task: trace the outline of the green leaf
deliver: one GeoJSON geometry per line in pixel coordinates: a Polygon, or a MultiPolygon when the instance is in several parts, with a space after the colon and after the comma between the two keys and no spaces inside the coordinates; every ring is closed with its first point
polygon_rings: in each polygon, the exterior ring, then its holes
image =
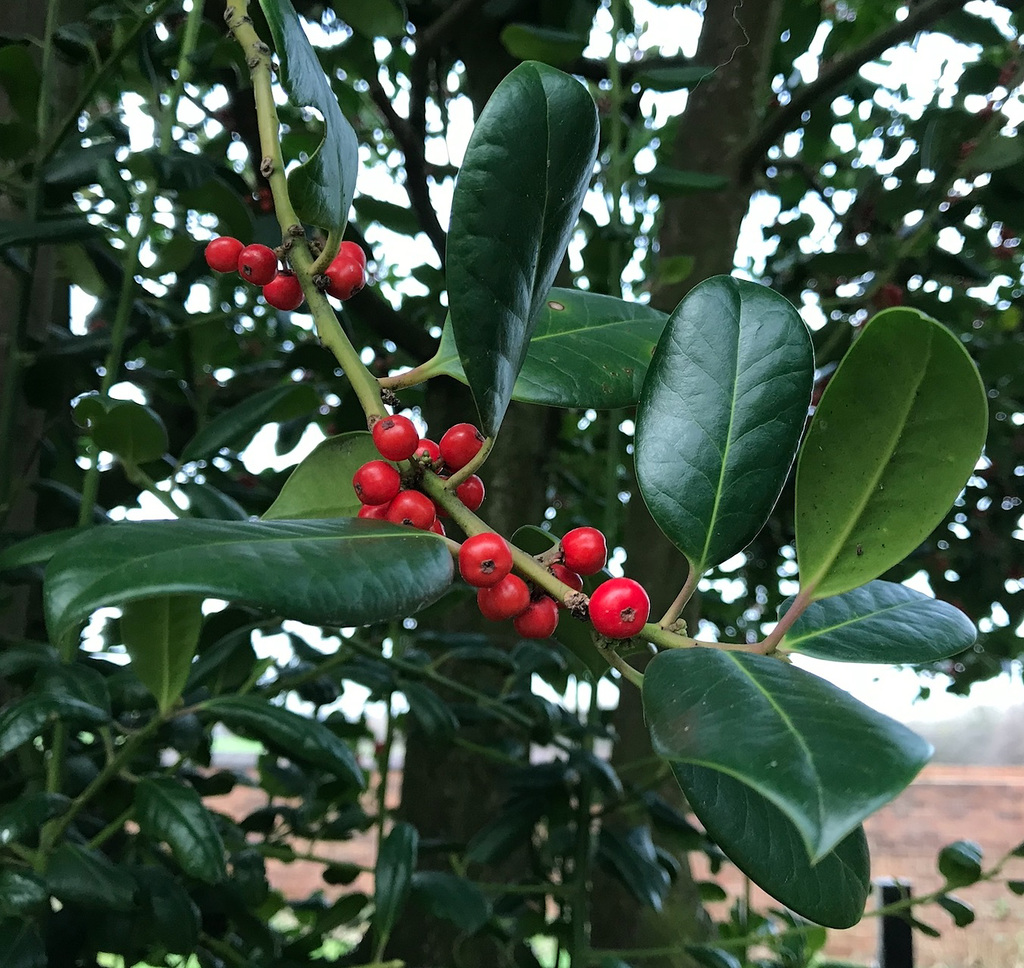
{"type": "MultiPolygon", "coordinates": [[[[958,609],[900,584],[876,580],[860,588],[811,603],[783,638],[782,649],[833,661],[899,663],[915,664],[933,661],[959,653],[973,645],[978,632],[968,617],[958,609]]],[[[789,600],[780,606],[780,618],[793,602],[789,600]]]]}
{"type": "Polygon", "coordinates": [[[695,258],[688,255],[678,255],[659,259],[656,265],[656,277],[660,285],[673,285],[684,281],[691,273],[695,264],[695,258]]]}
{"type": "Polygon", "coordinates": [[[581,56],[588,41],[587,35],[525,23],[513,23],[505,27],[500,34],[501,43],[511,55],[523,61],[532,60],[539,61],[558,67],[569,65],[581,56]]]}
{"type": "Polygon", "coordinates": [[[42,534],[38,534],[9,546],[0,551],[0,572],[10,571],[29,566],[46,564],[58,548],[66,541],[82,529],[76,528],[64,528],[42,534]]]}
{"type": "Polygon", "coordinates": [[[812,674],[774,658],[701,647],[660,653],[647,665],[643,686],[644,709],[655,751],[673,763],[687,763],[718,770],[738,780],[777,806],[798,829],[811,862],[819,861],[867,817],[906,787],[929,758],[932,747],[914,733],[812,674]]]}
{"type": "Polygon", "coordinates": [[[224,857],[224,844],[212,817],[195,791],[171,778],[159,777],[140,780],[135,793],[135,817],[142,832],[154,840],[167,842],[178,864],[186,874],[209,883],[216,883],[225,879],[227,872],[224,857]]]}
{"type": "Polygon", "coordinates": [[[455,186],[447,248],[447,276],[451,320],[462,363],[480,415],[483,432],[495,436],[507,408],[537,320],[566,249],[588,186],[597,152],[598,128],[596,109],[588,92],[577,80],[545,65],[526,61],[502,79],[477,121],[455,186]]]}
{"type": "Polygon", "coordinates": [[[704,66],[692,65],[680,67],[652,67],[642,70],[634,76],[634,80],[649,90],[661,92],[674,91],[682,88],[695,86],[712,73],[714,69],[704,66]]]}
{"type": "Polygon", "coordinates": [[[167,431],[160,416],[148,407],[133,401],[122,400],[91,394],[82,398],[74,407],[76,421],[86,426],[94,443],[99,449],[113,453],[126,462],[137,464],[159,459],[166,453],[168,446],[167,431]]]}
{"type": "Polygon", "coordinates": [[[418,850],[418,833],[416,828],[405,822],[397,822],[380,845],[375,872],[374,912],[371,921],[380,948],[389,936],[404,906],[412,885],[412,876],[416,866],[418,850]]]}
{"type": "Polygon", "coordinates": [[[411,614],[436,600],[452,582],[452,557],[443,542],[433,534],[375,521],[345,519],[335,520],[249,522],[192,520],[117,523],[73,538],[62,547],[48,565],[43,592],[47,623],[55,642],[64,639],[95,609],[159,595],[195,594],[255,605],[286,617],[317,624],[356,626],[411,614]]]}
{"type": "Polygon", "coordinates": [[[358,468],[369,461],[382,459],[369,433],[357,431],[325,439],[299,464],[288,478],[274,503],[262,516],[262,520],[355,517],[362,506],[351,484],[352,478],[358,468]]]}
{"type": "Polygon", "coordinates": [[[688,945],[684,948],[697,964],[707,968],[743,968],[742,962],[732,953],[722,949],[692,945],[688,945]]]}
{"type": "Polygon", "coordinates": [[[34,246],[54,243],[64,244],[97,236],[105,233],[103,226],[90,224],[83,216],[77,217],[54,218],[37,221],[0,220],[0,249],[23,245],[34,246]]]}
{"type": "MultiPolygon", "coordinates": [[[[649,306],[595,293],[555,288],[550,291],[540,311],[524,362],[512,390],[512,399],[522,402],[569,408],[615,409],[636,404],[651,356],[665,326],[668,316],[649,306]]],[[[466,383],[450,319],[444,328],[436,356],[425,368],[430,375],[444,374],[466,383]]]]}
{"type": "Polygon", "coordinates": [[[718,275],[696,286],[673,311],[647,373],[637,411],[635,448],[636,470],[640,491],[657,524],[700,572],[740,551],[752,540],[770,514],[788,474],[806,416],[813,379],[813,357],[809,335],[797,311],[787,300],[761,285],[718,275]]]}
{"type": "Polygon", "coordinates": [[[361,787],[365,782],[351,749],[323,723],[273,705],[255,696],[224,696],[205,701],[202,706],[204,712],[214,717],[233,731],[250,734],[292,759],[300,759],[361,787]]]}
{"type": "Polygon", "coordinates": [[[412,875],[411,888],[413,900],[421,905],[433,916],[450,921],[467,934],[477,933],[491,918],[491,905],[489,900],[475,884],[465,878],[439,871],[419,871],[412,875]]]}
{"type": "Polygon", "coordinates": [[[335,95],[290,0],[260,0],[260,5],[265,13],[282,66],[281,79],[295,106],[312,106],[324,117],[325,129],[324,139],[309,161],[291,170],[288,176],[289,191],[301,218],[340,236],[346,224],[354,193],[358,168],[358,143],[354,131],[342,113],[335,95]]]}
{"type": "Polygon", "coordinates": [[[649,828],[643,825],[623,831],[604,825],[600,829],[597,853],[597,859],[605,868],[612,872],[640,903],[657,911],[661,910],[664,896],[669,886],[669,876],[667,870],[659,863],[649,828]]]}
{"type": "Polygon", "coordinates": [[[161,712],[166,712],[176,701],[184,689],[198,642],[203,619],[201,606],[204,597],[191,595],[163,595],[126,602],[120,624],[123,643],[132,661],[132,669],[155,697],[161,712]]]}
{"type": "Polygon", "coordinates": [[[338,5],[338,16],[355,31],[372,40],[377,37],[394,38],[404,34],[406,25],[406,13],[402,4],[393,0],[345,0],[344,4],[338,5]]]}
{"type": "Polygon", "coordinates": [[[191,955],[199,941],[200,918],[198,909],[183,886],[161,867],[134,867],[132,873],[140,888],[139,906],[146,912],[147,929],[153,941],[162,945],[170,954],[191,955]]]}
{"type": "Polygon", "coordinates": [[[779,809],[738,780],[712,769],[673,762],[672,770],[697,818],[733,863],[765,891],[798,914],[817,923],[836,928],[848,928],[860,920],[870,889],[870,868],[867,842],[862,827],[858,827],[815,864],[810,863],[801,835],[779,809]]]}
{"type": "Polygon", "coordinates": [[[5,968],[47,968],[49,962],[35,922],[12,918],[0,919],[0,950],[5,968]]]}
{"type": "Polygon", "coordinates": [[[59,718],[71,726],[97,725],[108,722],[110,715],[110,696],[98,696],[90,690],[85,692],[80,674],[85,672],[74,667],[63,666],[43,670],[38,677],[36,691],[8,705],[0,715],[0,757],[5,756],[41,733],[48,722],[59,718]]]}
{"type": "Polygon", "coordinates": [[[102,853],[65,842],[56,849],[51,857],[45,873],[48,891],[64,903],[74,903],[88,908],[126,910],[132,906],[134,887],[133,879],[122,869],[116,866],[102,853]]]}
{"type": "Polygon", "coordinates": [[[1024,880],[1007,880],[1007,886],[1011,892],[1019,896],[1024,896],[1024,880]]]}
{"type": "Polygon", "coordinates": [[[867,324],[832,377],[818,405],[800,453],[796,478],[796,541],[803,588],[817,598],[841,594],[878,576],[913,551],[942,519],[971,472],[983,447],[988,420],[986,394],[977,371],[960,340],[932,319],[914,310],[899,308],[879,313],[867,324]]]}
{"type": "Polygon", "coordinates": [[[56,716],[56,705],[50,697],[35,695],[29,695],[8,705],[0,715],[0,759],[39,734],[49,719],[56,716]]]}
{"type": "Polygon", "coordinates": [[[279,422],[313,412],[318,404],[316,393],[311,384],[292,384],[274,387],[255,394],[239,404],[220,414],[203,427],[185,446],[181,455],[181,463],[210,458],[226,447],[237,450],[249,443],[255,433],[269,422],[279,422]]]}
{"type": "Polygon", "coordinates": [[[662,196],[674,197],[707,191],[719,191],[729,186],[729,178],[719,174],[673,169],[663,166],[659,166],[644,176],[650,190],[662,196]]]}
{"type": "Polygon", "coordinates": [[[9,867],[0,870],[0,911],[9,914],[17,914],[46,903],[48,897],[45,884],[42,879],[29,870],[20,871],[9,867]]]}
{"type": "Polygon", "coordinates": [[[220,520],[248,520],[249,514],[237,501],[208,482],[199,483],[195,481],[189,481],[179,487],[189,501],[189,509],[192,517],[208,518],[220,520]]]}
{"type": "Polygon", "coordinates": [[[971,906],[953,895],[943,894],[937,898],[938,902],[952,917],[956,927],[966,927],[975,921],[975,913],[971,906]]]}
{"type": "Polygon", "coordinates": [[[0,843],[9,843],[19,841],[35,834],[44,823],[63,812],[69,804],[69,798],[61,794],[40,791],[35,793],[26,794],[0,808],[0,843]]]}
{"type": "Polygon", "coordinates": [[[410,706],[410,713],[419,725],[420,729],[428,736],[436,740],[452,736],[458,726],[458,721],[447,704],[430,688],[422,683],[414,682],[402,682],[400,686],[410,706]]]}
{"type": "Polygon", "coordinates": [[[967,886],[975,883],[980,879],[982,872],[981,864],[982,856],[982,849],[976,842],[961,840],[942,847],[938,857],[938,869],[946,881],[945,886],[954,888],[967,886]]]}

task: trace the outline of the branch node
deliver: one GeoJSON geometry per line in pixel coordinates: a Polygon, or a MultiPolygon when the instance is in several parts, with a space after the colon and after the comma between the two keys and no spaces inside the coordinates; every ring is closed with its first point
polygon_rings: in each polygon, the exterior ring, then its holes
{"type": "Polygon", "coordinates": [[[274,171],[274,163],[272,157],[266,156],[261,160],[260,167],[260,174],[265,178],[269,179],[274,171]]]}

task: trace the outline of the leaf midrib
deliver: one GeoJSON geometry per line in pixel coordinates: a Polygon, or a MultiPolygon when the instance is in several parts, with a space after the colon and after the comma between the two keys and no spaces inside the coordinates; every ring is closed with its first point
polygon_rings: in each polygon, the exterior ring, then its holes
{"type": "Polygon", "coordinates": [[[878,615],[918,604],[919,600],[909,599],[877,609],[867,614],[862,614],[841,622],[832,625],[824,626],[811,632],[805,633],[795,639],[791,634],[787,634],[783,640],[786,644],[791,645],[828,634],[845,627],[869,620],[878,615]]]}

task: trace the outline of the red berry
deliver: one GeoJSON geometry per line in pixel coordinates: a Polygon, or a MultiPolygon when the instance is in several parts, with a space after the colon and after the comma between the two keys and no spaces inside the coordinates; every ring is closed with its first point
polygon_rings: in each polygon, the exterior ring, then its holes
{"type": "Polygon", "coordinates": [[[446,533],[443,524],[436,517],[434,521],[429,530],[441,536],[445,536],[446,533]]]}
{"type": "Polygon", "coordinates": [[[434,441],[427,439],[420,439],[417,444],[414,456],[418,458],[428,460],[431,464],[440,460],[440,450],[438,446],[434,441]]]}
{"type": "Polygon", "coordinates": [[[278,260],[274,252],[266,246],[258,244],[253,244],[243,248],[238,255],[237,268],[242,278],[257,286],[264,286],[271,282],[277,273],[278,260]]]}
{"type": "Polygon", "coordinates": [[[391,502],[385,515],[387,520],[397,524],[402,524],[423,530],[430,529],[435,519],[434,506],[429,497],[419,491],[407,490],[399,493],[391,502]]]}
{"type": "Polygon", "coordinates": [[[336,298],[343,301],[348,300],[366,285],[366,273],[362,265],[348,260],[341,260],[337,258],[328,265],[324,273],[328,280],[327,293],[336,298]]]}
{"type": "Polygon", "coordinates": [[[607,557],[607,549],[605,537],[598,529],[587,527],[572,529],[562,539],[563,560],[568,569],[582,575],[594,574],[603,568],[607,557]]]}
{"type": "Polygon", "coordinates": [[[456,488],[456,495],[463,504],[471,511],[477,511],[484,500],[485,490],[482,480],[477,475],[472,475],[456,488]]]}
{"type": "Polygon", "coordinates": [[[343,241],[340,244],[338,253],[332,261],[340,264],[344,262],[354,263],[365,269],[367,261],[365,251],[357,243],[350,241],[343,241]]]}
{"type": "Polygon", "coordinates": [[[495,585],[511,572],[513,561],[511,551],[502,536],[488,532],[469,537],[462,545],[459,552],[459,569],[462,576],[467,583],[475,587],[486,587],[495,585]]]}
{"type": "Polygon", "coordinates": [[[628,638],[636,634],[646,623],[650,613],[650,600],[644,588],[636,581],[626,578],[613,578],[600,585],[590,597],[589,608],[590,619],[595,629],[604,636],[616,639],[628,638]]]}
{"type": "Polygon", "coordinates": [[[460,423],[449,428],[442,437],[439,444],[440,453],[446,465],[453,471],[458,470],[470,462],[479,451],[485,439],[476,427],[468,423],[460,423]]]}
{"type": "Polygon", "coordinates": [[[300,284],[296,276],[291,271],[282,271],[263,287],[263,295],[268,304],[281,311],[292,311],[296,309],[302,304],[304,297],[300,284]]]}
{"type": "Polygon", "coordinates": [[[240,241],[232,237],[218,237],[208,243],[205,250],[205,258],[209,267],[218,272],[224,273],[237,271],[239,256],[244,247],[240,241]]]}
{"type": "Polygon", "coordinates": [[[374,443],[381,455],[389,460],[398,461],[410,458],[416,450],[419,436],[414,424],[407,417],[396,415],[378,420],[372,427],[372,435],[374,443]]]}
{"type": "Polygon", "coordinates": [[[559,617],[558,606],[552,598],[545,596],[531,603],[526,610],[514,618],[513,622],[516,632],[524,638],[537,639],[544,639],[550,637],[554,632],[557,626],[559,617]]]}
{"type": "Polygon", "coordinates": [[[390,503],[375,506],[367,505],[363,505],[358,512],[357,517],[367,519],[373,519],[382,520],[386,519],[387,512],[390,506],[390,503]]]}
{"type": "Polygon", "coordinates": [[[552,575],[564,584],[576,591],[582,591],[584,584],[582,577],[577,573],[572,571],[563,565],[558,563],[554,563],[548,567],[552,575]]]}
{"type": "Polygon", "coordinates": [[[509,574],[495,585],[478,589],[477,602],[480,611],[485,618],[491,621],[500,621],[514,617],[525,611],[530,606],[530,597],[529,588],[523,580],[515,575],[509,574]]]}
{"type": "Polygon", "coordinates": [[[353,476],[352,483],[360,502],[366,505],[383,505],[392,501],[401,490],[401,478],[396,468],[382,460],[375,460],[362,465],[353,476]]]}

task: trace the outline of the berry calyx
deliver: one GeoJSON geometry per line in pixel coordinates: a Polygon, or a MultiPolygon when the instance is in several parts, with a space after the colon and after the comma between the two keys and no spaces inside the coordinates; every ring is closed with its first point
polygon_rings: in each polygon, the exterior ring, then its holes
{"type": "Polygon", "coordinates": [[[439,444],[440,454],[445,463],[451,470],[456,471],[468,464],[479,452],[484,442],[484,437],[476,427],[468,423],[459,423],[448,429],[442,437],[439,444]]]}
{"type": "Polygon", "coordinates": [[[391,502],[385,515],[386,519],[393,523],[406,525],[422,530],[429,530],[435,519],[434,505],[430,498],[418,491],[407,490],[399,493],[391,502]]]}
{"type": "Polygon", "coordinates": [[[232,237],[219,237],[212,240],[207,244],[204,254],[208,266],[215,271],[225,273],[237,271],[239,256],[244,247],[240,241],[232,237]]]}
{"type": "Polygon", "coordinates": [[[389,460],[398,461],[410,458],[415,451],[419,439],[419,435],[412,421],[402,415],[395,415],[378,420],[372,427],[373,441],[379,453],[389,460]]]}
{"type": "Polygon", "coordinates": [[[375,460],[362,465],[353,475],[352,484],[361,503],[367,505],[383,505],[392,501],[398,494],[401,488],[401,477],[396,468],[382,460],[375,460]]]}
{"type": "Polygon", "coordinates": [[[366,285],[366,273],[362,265],[347,258],[343,259],[336,257],[323,272],[328,281],[326,292],[330,295],[342,301],[348,300],[366,285]]]}
{"type": "Polygon", "coordinates": [[[429,439],[419,439],[413,456],[418,459],[427,461],[434,463],[440,460],[440,449],[437,443],[429,439]]]}
{"type": "Polygon", "coordinates": [[[356,517],[366,519],[385,520],[391,502],[380,505],[362,505],[356,517]]]}
{"type": "Polygon", "coordinates": [[[527,609],[513,619],[513,624],[517,633],[523,638],[536,639],[544,639],[550,637],[554,632],[557,626],[559,617],[558,607],[554,600],[546,595],[534,602],[530,603],[527,609]]]}
{"type": "Polygon", "coordinates": [[[627,578],[612,578],[599,586],[590,597],[589,608],[590,620],[597,631],[608,638],[624,639],[635,635],[646,623],[650,613],[650,600],[644,588],[637,581],[627,578]]]}
{"type": "Polygon", "coordinates": [[[572,571],[564,565],[559,563],[554,563],[549,566],[549,570],[556,579],[578,592],[583,590],[584,583],[582,577],[577,573],[572,571]]]}
{"type": "Polygon", "coordinates": [[[292,311],[296,309],[302,304],[304,297],[300,284],[295,274],[290,271],[282,271],[263,287],[263,295],[268,304],[281,311],[292,311]]]}
{"type": "Polygon", "coordinates": [[[601,531],[590,527],[582,527],[571,530],[561,540],[564,564],[569,570],[581,575],[594,574],[603,568],[607,558],[607,547],[605,537],[601,531]]]}
{"type": "Polygon", "coordinates": [[[513,574],[509,574],[493,586],[480,588],[477,593],[477,602],[481,614],[490,621],[500,621],[514,617],[525,611],[530,606],[530,591],[525,581],[513,574]]]}
{"type": "Polygon", "coordinates": [[[464,581],[475,587],[487,587],[495,585],[511,572],[513,561],[510,548],[503,538],[495,533],[487,532],[469,537],[462,545],[459,552],[459,569],[464,581]]]}
{"type": "Polygon", "coordinates": [[[257,286],[265,286],[273,280],[277,273],[278,260],[272,249],[260,244],[252,244],[243,248],[239,253],[237,263],[237,269],[242,278],[257,286]]]}
{"type": "Polygon", "coordinates": [[[485,490],[482,480],[476,475],[472,475],[455,489],[456,497],[471,511],[477,511],[484,500],[485,490]]]}

